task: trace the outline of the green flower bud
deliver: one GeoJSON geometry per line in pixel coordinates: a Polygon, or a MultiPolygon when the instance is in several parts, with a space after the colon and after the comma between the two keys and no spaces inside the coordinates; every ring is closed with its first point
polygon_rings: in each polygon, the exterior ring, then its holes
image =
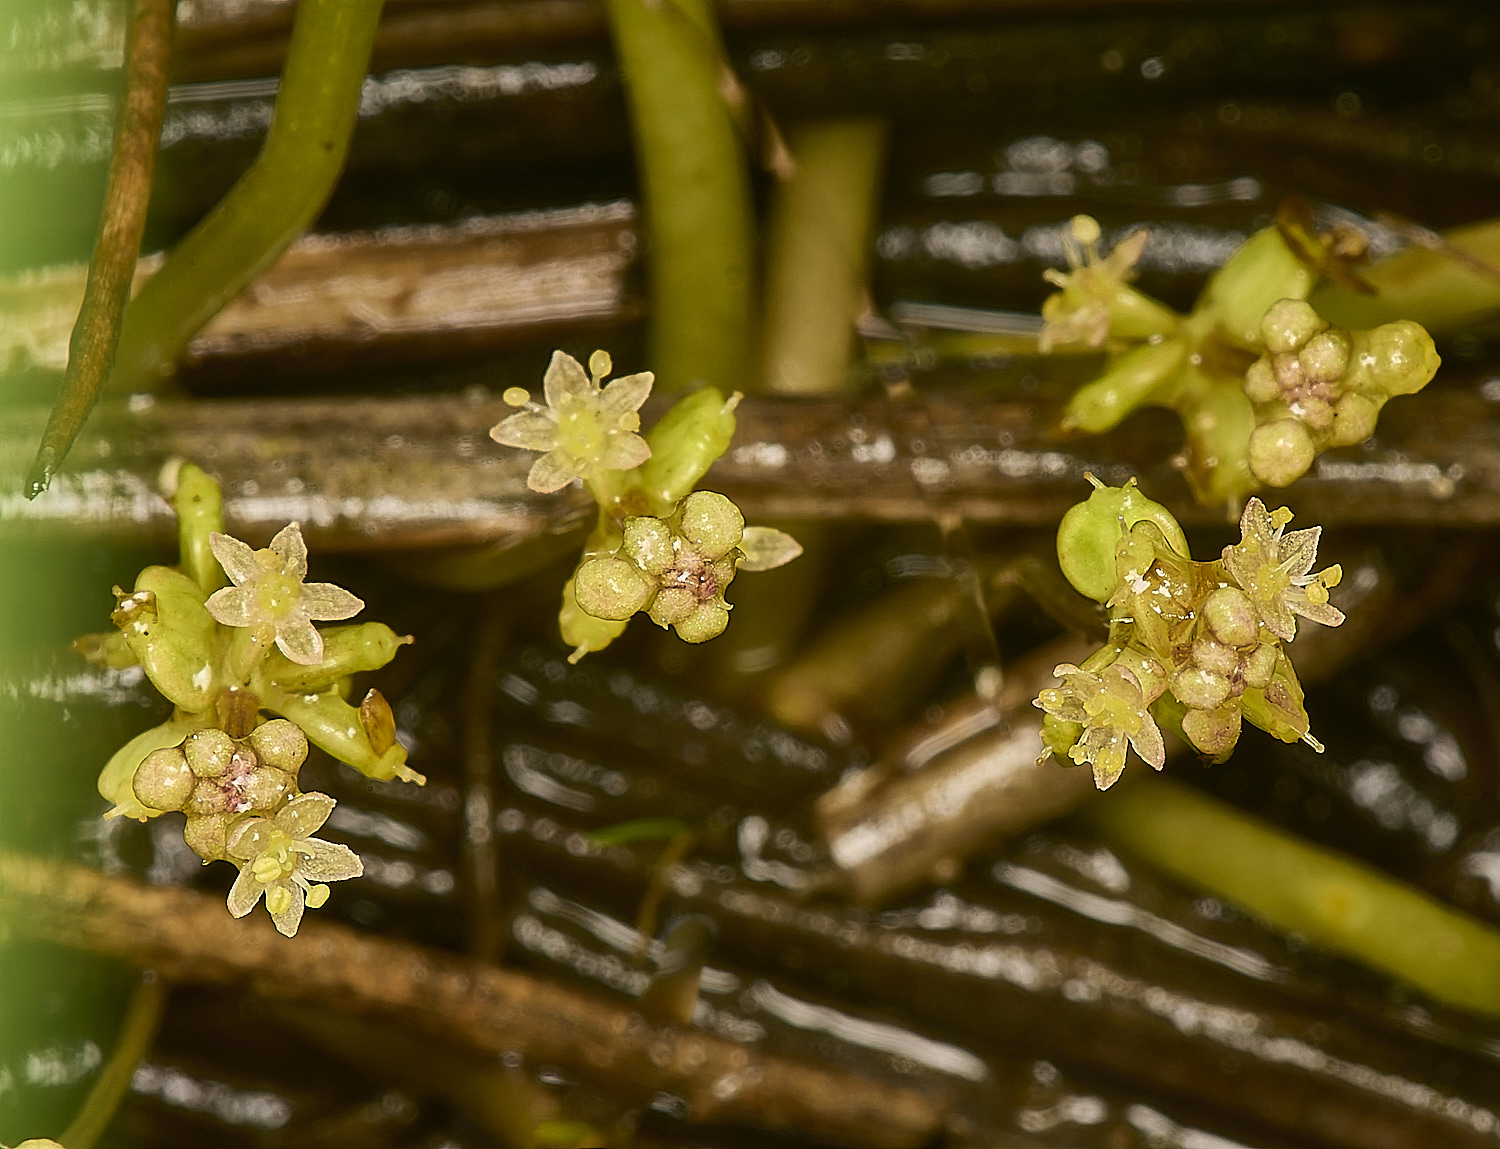
{"type": "Polygon", "coordinates": [[[1344,396],[1334,408],[1330,436],[1332,444],[1336,446],[1346,446],[1358,444],[1369,438],[1375,431],[1380,409],[1380,403],[1356,392],[1344,396]]]}
{"type": "Polygon", "coordinates": [[[673,563],[675,556],[672,532],[664,521],[649,517],[636,517],[625,520],[622,548],[624,556],[643,572],[649,575],[660,575],[673,563]]]}
{"type": "Polygon", "coordinates": [[[1248,596],[1240,588],[1225,586],[1209,594],[1203,605],[1203,616],[1208,627],[1221,642],[1232,647],[1244,647],[1257,640],[1259,632],[1258,617],[1248,596]]]}
{"type": "Polygon", "coordinates": [[[649,617],[660,626],[665,628],[683,621],[696,609],[698,600],[692,592],[685,588],[668,588],[657,594],[649,610],[649,617]]]}
{"type": "Polygon", "coordinates": [[[227,859],[226,839],[229,828],[238,815],[223,813],[188,816],[184,830],[184,841],[204,862],[227,859]]]}
{"type": "Polygon", "coordinates": [[[1244,661],[1242,669],[1242,679],[1246,686],[1263,690],[1271,683],[1280,655],[1280,647],[1277,642],[1268,641],[1257,647],[1244,661]]]}
{"type": "Polygon", "coordinates": [[[695,491],[684,499],[681,505],[679,531],[698,553],[709,559],[721,558],[740,543],[744,529],[744,519],[737,506],[724,495],[711,491],[695,491]]]}
{"type": "Polygon", "coordinates": [[[1304,299],[1300,298],[1282,298],[1265,311],[1260,324],[1261,337],[1267,349],[1272,354],[1297,352],[1318,333],[1327,329],[1328,325],[1304,299]]]}
{"type": "Polygon", "coordinates": [[[154,751],[146,757],[136,772],[132,787],[136,798],[146,806],[157,811],[179,810],[189,798],[196,780],[180,748],[171,747],[154,751]]]}
{"type": "Polygon", "coordinates": [[[711,601],[699,604],[687,618],[675,624],[674,628],[679,638],[688,643],[702,643],[718,636],[727,626],[729,614],[726,606],[711,601]]]}
{"type": "Polygon", "coordinates": [[[406,766],[406,750],[399,743],[378,754],[371,745],[358,709],[345,702],[336,691],[331,690],[315,695],[287,695],[274,700],[274,709],[301,728],[310,742],[334,757],[376,780],[400,779],[417,782],[422,777],[406,766]]]}
{"type": "Polygon", "coordinates": [[[1182,670],[1172,679],[1170,688],[1174,696],[1185,705],[1194,710],[1211,710],[1216,708],[1228,698],[1230,691],[1229,681],[1220,675],[1198,666],[1191,666],[1182,670]]]}
{"type": "Polygon", "coordinates": [[[205,607],[204,591],[192,579],[171,567],[147,566],[136,581],[134,593],[121,596],[112,618],[151,682],[172,704],[189,713],[206,710],[212,690],[215,623],[205,607]]]}
{"type": "Polygon", "coordinates": [[[259,725],[249,735],[247,741],[263,763],[287,772],[295,777],[308,754],[308,742],[304,733],[296,724],[285,719],[275,719],[259,725]]]}
{"type": "Polygon", "coordinates": [[[1340,380],[1347,369],[1351,352],[1350,340],[1346,334],[1338,331],[1324,330],[1308,340],[1298,353],[1298,359],[1303,375],[1311,382],[1331,383],[1340,380]]]}
{"type": "Polygon", "coordinates": [[[1170,338],[1158,343],[1136,348],[1113,358],[1104,374],[1078,391],[1069,404],[1062,423],[1065,429],[1097,433],[1109,430],[1136,409],[1149,401],[1153,392],[1183,366],[1188,356],[1188,348],[1181,339],[1170,338]]]}
{"type": "Polygon", "coordinates": [[[106,817],[124,816],[144,821],[159,810],[144,805],[134,793],[133,784],[136,773],[145,759],[156,750],[179,746],[194,727],[193,720],[182,721],[172,720],[147,730],[133,738],[112,755],[99,776],[97,784],[98,791],[112,806],[106,817]]]}
{"type": "Polygon", "coordinates": [[[1269,403],[1280,399],[1282,395],[1281,385],[1269,359],[1263,356],[1250,366],[1245,376],[1244,387],[1245,394],[1253,403],[1260,404],[1269,403]]]}
{"type": "Polygon", "coordinates": [[[641,483],[657,515],[663,517],[694,489],[708,469],[727,449],[736,428],[735,408],[740,400],[737,393],[726,401],[716,389],[709,387],[688,395],[676,403],[646,436],[652,455],[639,469],[641,483]]]}
{"type": "Polygon", "coordinates": [[[274,647],[267,652],[261,672],[261,676],[287,692],[317,693],[354,674],[378,669],[388,664],[402,646],[413,642],[412,636],[397,635],[390,627],[377,622],[321,629],[323,656],[316,664],[306,665],[294,662],[274,647]]]}
{"type": "Polygon", "coordinates": [[[1316,451],[1308,430],[1300,421],[1287,417],[1256,427],[1250,438],[1249,451],[1249,466],[1256,478],[1270,486],[1282,487],[1290,484],[1307,472],[1315,457],[1316,451]]]}
{"type": "Polygon", "coordinates": [[[200,778],[213,778],[221,776],[228,772],[232,761],[239,748],[226,732],[219,729],[207,729],[198,731],[188,737],[182,744],[182,752],[193,773],[200,778]]]}
{"type": "Polygon", "coordinates": [[[1213,709],[1190,709],[1182,719],[1183,734],[1198,752],[1218,762],[1227,757],[1237,743],[1241,727],[1241,710],[1237,702],[1213,709]]]}
{"type": "Polygon", "coordinates": [[[282,770],[267,766],[263,766],[248,773],[240,782],[237,788],[246,812],[253,811],[266,812],[274,809],[295,787],[295,781],[292,775],[282,770]]]}
{"type": "Polygon", "coordinates": [[[1367,332],[1355,332],[1354,367],[1350,381],[1356,386],[1393,395],[1410,394],[1419,391],[1432,379],[1441,363],[1431,336],[1417,323],[1405,320],[1383,325],[1367,332]]]}
{"type": "Polygon", "coordinates": [[[626,629],[626,621],[601,619],[584,611],[579,605],[575,596],[576,577],[568,580],[563,589],[562,604],[559,614],[559,627],[563,641],[573,649],[568,661],[575,663],[589,652],[604,649],[626,629]]]}
{"type": "Polygon", "coordinates": [[[1154,522],[1169,546],[1182,556],[1188,554],[1188,545],[1179,524],[1166,508],[1141,494],[1133,477],[1123,487],[1109,487],[1090,475],[1089,480],[1096,488],[1087,500],[1074,506],[1064,515],[1058,531],[1058,556],[1063,573],[1074,588],[1099,602],[1105,602],[1114,594],[1117,584],[1116,549],[1126,529],[1142,521],[1154,522]]]}
{"type": "Polygon", "coordinates": [[[586,559],[579,567],[574,582],[574,592],[579,607],[588,614],[601,619],[616,621],[626,621],[650,601],[653,588],[637,567],[624,559],[612,557],[586,559]]]}
{"type": "Polygon", "coordinates": [[[1211,637],[1203,636],[1193,643],[1191,654],[1192,661],[1197,665],[1226,678],[1235,673],[1240,667],[1240,656],[1237,650],[1211,637]]]}

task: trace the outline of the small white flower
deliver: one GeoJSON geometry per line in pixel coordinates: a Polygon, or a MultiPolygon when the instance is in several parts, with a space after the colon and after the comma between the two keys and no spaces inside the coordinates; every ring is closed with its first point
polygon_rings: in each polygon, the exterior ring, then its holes
{"type": "Polygon", "coordinates": [[[1075,763],[1091,765],[1097,788],[1106,789],[1117,780],[1125,766],[1127,745],[1156,770],[1162,769],[1166,758],[1162,736],[1148,708],[1159,688],[1149,698],[1136,674],[1127,667],[1115,664],[1096,674],[1071,664],[1058,664],[1052,673],[1062,681],[1060,687],[1041,691],[1033,705],[1062,720],[1084,726],[1084,733],[1067,754],[1075,763]]]}
{"type": "Polygon", "coordinates": [[[216,591],[205,603],[210,614],[218,623],[233,627],[254,627],[262,642],[273,640],[287,658],[302,665],[316,665],[323,657],[323,640],[311,620],[332,621],[348,619],[364,608],[363,600],[330,583],[305,583],[308,554],[297,523],[291,523],[274,537],[268,549],[256,551],[237,539],[217,532],[210,534],[211,550],[235,586],[216,591]]]}
{"type": "Polygon", "coordinates": [[[1076,216],[1063,234],[1064,252],[1070,267],[1066,273],[1051,268],[1043,272],[1045,280],[1062,289],[1045,300],[1041,311],[1045,321],[1038,345],[1044,355],[1056,347],[1075,343],[1100,348],[1108,337],[1115,307],[1119,305],[1122,287],[1135,277],[1134,267],[1144,250],[1149,234],[1142,228],[1119,240],[1107,256],[1100,258],[1097,251],[1101,228],[1090,216],[1076,216]]]}
{"type": "Polygon", "coordinates": [[[491,430],[491,437],[503,445],[546,452],[530,469],[527,486],[540,493],[551,493],[593,470],[626,470],[640,465],[650,457],[650,448],[637,432],[640,426],[638,410],[650,393],[655,376],[648,372],[621,377],[601,386],[613,367],[608,353],[597,350],[590,359],[590,376],[573,357],[555,350],[544,378],[545,405],[533,403],[523,388],[507,389],[506,402],[527,408],[505,419],[491,430]]]}
{"type": "Polygon", "coordinates": [[[322,793],[307,793],[292,799],[271,818],[252,818],[232,832],[227,846],[230,857],[241,862],[241,871],[227,898],[228,909],[236,919],[249,915],[264,893],[267,909],[279,932],[289,937],[296,934],[306,905],[316,909],[326,902],[330,891],[325,883],[360,876],[364,869],[358,856],[346,846],[310,837],[326,822],[336,802],[322,793]]]}
{"type": "Polygon", "coordinates": [[[1268,631],[1287,642],[1296,636],[1296,614],[1330,627],[1343,623],[1345,615],[1329,602],[1328,588],[1339,585],[1343,572],[1337,564],[1316,575],[1309,573],[1315,561],[1322,528],[1317,526],[1284,534],[1293,514],[1284,507],[1270,514],[1259,498],[1249,498],[1241,517],[1242,542],[1225,548],[1222,557],[1226,568],[1247,595],[1268,631]]]}

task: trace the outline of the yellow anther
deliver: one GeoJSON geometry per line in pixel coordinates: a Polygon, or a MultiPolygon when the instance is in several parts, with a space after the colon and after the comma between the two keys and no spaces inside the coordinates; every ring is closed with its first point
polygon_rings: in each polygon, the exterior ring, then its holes
{"type": "Polygon", "coordinates": [[[1074,215],[1070,221],[1069,226],[1072,237],[1081,245],[1087,248],[1097,243],[1101,237],[1102,233],[1100,226],[1094,218],[1085,214],[1074,215]]]}
{"type": "Polygon", "coordinates": [[[305,896],[305,902],[308,907],[314,909],[322,907],[328,900],[330,893],[329,887],[325,884],[316,884],[308,887],[305,896]]]}
{"type": "Polygon", "coordinates": [[[511,386],[504,391],[502,397],[506,404],[513,407],[522,407],[530,402],[530,394],[526,389],[518,386],[511,386]]]}
{"type": "Polygon", "coordinates": [[[262,884],[267,885],[279,879],[283,873],[283,866],[281,862],[275,855],[268,853],[263,853],[254,859],[251,865],[251,871],[256,880],[262,884]]]}
{"type": "Polygon", "coordinates": [[[274,916],[285,912],[291,907],[292,898],[290,890],[283,885],[278,885],[267,889],[265,897],[267,910],[274,916]]]}
{"type": "Polygon", "coordinates": [[[1270,518],[1273,528],[1277,529],[1281,529],[1288,525],[1294,517],[1289,508],[1282,507],[1270,513],[1270,518]]]}

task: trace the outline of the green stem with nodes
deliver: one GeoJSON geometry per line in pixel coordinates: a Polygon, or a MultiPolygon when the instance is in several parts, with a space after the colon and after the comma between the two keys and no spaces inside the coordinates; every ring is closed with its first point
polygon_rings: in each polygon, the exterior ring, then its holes
{"type": "Polygon", "coordinates": [[[1406,980],[1440,1001],[1490,1016],[1500,1016],[1500,931],[1339,853],[1313,845],[1241,811],[1165,778],[1142,778],[1084,809],[1082,817],[1112,844],[1136,854],[1187,883],[1243,907],[1281,929],[1406,980]]]}
{"type": "Polygon", "coordinates": [[[788,142],[796,162],[795,174],[776,188],[771,214],[762,341],[762,388],[775,394],[830,394],[849,387],[848,368],[855,322],[865,305],[871,229],[878,200],[887,132],[883,120],[862,118],[808,123],[788,132],[788,142]]]}
{"type": "Polygon", "coordinates": [[[383,0],[300,0],[269,132],[256,162],[200,224],[173,250],[159,272],[148,281],[126,311],[112,383],[120,392],[149,388],[171,374],[194,334],[275,260],[319,216],[343,167],[383,0]]]}
{"type": "Polygon", "coordinates": [[[753,220],[747,162],[723,96],[723,55],[712,10],[705,0],[608,0],[606,6],[629,97],[650,243],[651,311],[651,359],[660,390],[671,394],[706,384],[726,393],[743,389],[752,355],[753,295],[753,220]]]}
{"type": "Polygon", "coordinates": [[[165,1005],[166,989],[164,982],[149,971],[142,978],[131,998],[115,1049],[80,1109],[61,1136],[61,1144],[70,1149],[90,1149],[104,1133],[128,1089],[135,1069],[154,1041],[165,1005]]]}

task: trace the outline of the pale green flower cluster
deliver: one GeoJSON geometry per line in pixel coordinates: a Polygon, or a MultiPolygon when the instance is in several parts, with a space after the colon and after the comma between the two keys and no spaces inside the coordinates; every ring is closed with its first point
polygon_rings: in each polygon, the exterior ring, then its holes
{"type": "Polygon", "coordinates": [[[373,690],[358,708],[345,701],[340,686],[354,673],[381,668],[408,640],[378,622],[319,630],[314,620],[346,620],[364,607],[359,598],[331,584],[306,582],[306,547],[296,523],[283,528],[263,551],[223,534],[220,491],[211,478],[189,463],[177,471],[175,492],[182,556],[181,567],[148,566],[128,594],[116,588],[115,633],[91,636],[76,644],[89,659],[115,668],[138,664],[175,709],[168,720],[131,740],[108,761],[99,779],[99,791],[113,805],[107,815],[148,819],[173,810],[186,815],[185,841],[205,861],[230,860],[243,871],[229,902],[238,917],[255,903],[247,891],[266,892],[268,910],[282,933],[295,933],[305,905],[320,905],[328,893],[315,883],[354,877],[361,869],[352,852],[306,837],[326,819],[333,799],[299,792],[298,775],[311,743],[375,779],[423,780],[406,766],[406,750],[395,739],[389,704],[373,690]],[[273,824],[287,841],[260,832],[273,824]]]}
{"type": "Polygon", "coordinates": [[[572,662],[613,642],[633,615],[641,611],[688,642],[706,642],[726,629],[730,607],[723,594],[738,570],[766,570],[795,558],[802,548],[781,531],[746,526],[738,508],[722,494],[693,490],[711,464],[726,450],[734,432],[738,393],[727,399],[710,387],[684,397],[642,438],[637,411],[649,396],[654,376],[644,372],[604,383],[614,365],[603,350],[591,355],[588,375],[577,361],[559,350],[553,354],[544,381],[545,404],[535,403],[523,388],[507,389],[506,402],[526,408],[494,426],[490,434],[501,444],[545,452],[529,471],[528,486],[547,494],[579,478],[599,506],[599,517],[574,574],[565,587],[559,621],[564,641],[573,647],[572,662]]]}
{"type": "Polygon", "coordinates": [[[1098,487],[1089,501],[1072,510],[1058,539],[1064,572],[1077,589],[1105,603],[1110,612],[1110,641],[1080,666],[1058,665],[1059,687],[1042,690],[1034,704],[1046,712],[1042,730],[1046,751],[1092,767],[1097,787],[1105,789],[1121,776],[1129,747],[1156,770],[1166,761],[1160,725],[1180,733],[1200,754],[1217,761],[1229,756],[1246,720],[1286,742],[1301,740],[1321,751],[1311,734],[1302,689],[1283,647],[1295,637],[1297,616],[1334,627],[1345,620],[1327,594],[1342,579],[1339,566],[1313,574],[1321,527],[1286,532],[1292,514],[1283,508],[1271,513],[1257,497],[1248,500],[1240,520],[1241,541],[1225,547],[1219,559],[1199,563],[1188,557],[1181,532],[1167,510],[1128,488],[1098,487]]]}
{"type": "Polygon", "coordinates": [[[1304,261],[1275,226],[1254,234],[1212,277],[1189,315],[1180,315],[1128,285],[1148,238],[1143,229],[1126,236],[1101,260],[1096,251],[1101,229],[1093,219],[1082,215],[1072,220],[1065,244],[1070,270],[1045,274],[1060,290],[1045,301],[1039,347],[1044,353],[1071,346],[1103,349],[1109,356],[1102,375],[1076,392],[1064,415],[1064,427],[1094,433],[1105,432],[1142,406],[1165,406],[1179,413],[1186,431],[1186,474],[1201,502],[1234,508],[1261,485],[1284,486],[1305,473],[1320,450],[1360,442],[1372,433],[1381,406],[1392,396],[1420,391],[1434,376],[1440,362],[1429,334],[1416,323],[1402,321],[1366,331],[1332,331],[1305,301],[1321,269],[1304,261]]]}

